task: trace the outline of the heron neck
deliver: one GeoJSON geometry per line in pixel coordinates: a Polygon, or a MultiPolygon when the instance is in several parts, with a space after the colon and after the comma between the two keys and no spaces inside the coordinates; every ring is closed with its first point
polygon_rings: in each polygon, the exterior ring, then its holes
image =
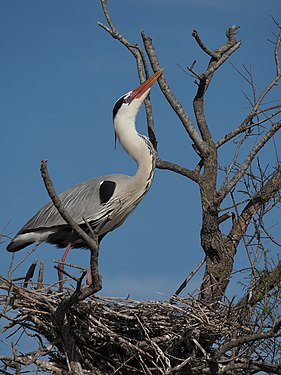
{"type": "Polygon", "coordinates": [[[153,147],[151,143],[148,138],[140,134],[136,134],[139,138],[139,148],[137,153],[135,158],[132,154],[132,156],[136,162],[138,166],[137,173],[136,171],[135,178],[138,180],[143,181],[143,182],[148,190],[152,181],[154,175],[155,165],[155,152],[153,147]]]}
{"type": "Polygon", "coordinates": [[[151,143],[148,138],[140,134],[136,130],[134,122],[131,127],[127,125],[123,131],[119,131],[117,135],[119,140],[121,144],[125,150],[136,162],[138,167],[136,173],[134,177],[139,183],[144,184],[148,189],[152,181],[154,173],[155,165],[155,152],[153,147],[151,143]]]}

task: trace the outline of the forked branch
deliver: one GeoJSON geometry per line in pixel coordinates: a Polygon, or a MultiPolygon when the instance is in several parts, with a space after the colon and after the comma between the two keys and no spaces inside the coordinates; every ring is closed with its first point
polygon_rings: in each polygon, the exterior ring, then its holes
{"type": "MultiPolygon", "coordinates": [[[[277,84],[281,77],[281,73],[279,53],[281,41],[281,30],[280,30],[275,42],[274,54],[275,68],[276,72],[273,78],[262,92],[255,102],[251,111],[236,129],[227,134],[215,144],[217,149],[235,137],[239,134],[245,131],[253,125],[253,121],[256,116],[262,111],[264,112],[268,110],[276,109],[280,109],[281,104],[278,105],[271,108],[265,109],[259,109],[265,99],[269,93],[277,84]]],[[[279,112],[276,113],[279,114],[279,112]]]]}
{"type": "MultiPolygon", "coordinates": [[[[100,0],[101,5],[106,19],[109,27],[98,21],[99,26],[101,27],[128,49],[131,52],[135,59],[137,64],[137,69],[140,81],[140,83],[144,82],[149,76],[148,65],[145,58],[145,55],[139,45],[130,43],[117,29],[112,21],[108,11],[107,4],[107,0],[100,0]]],[[[157,149],[157,141],[154,128],[154,122],[151,103],[149,97],[145,101],[145,106],[147,122],[149,137],[156,151],[157,149]]]]}
{"type": "Polygon", "coordinates": [[[225,186],[222,187],[219,192],[219,200],[222,201],[226,196],[236,185],[240,179],[244,174],[247,170],[251,164],[253,160],[259,152],[264,146],[278,131],[281,127],[281,120],[277,121],[279,122],[274,123],[268,131],[260,140],[250,151],[241,166],[234,175],[225,186]]]}
{"type": "Polygon", "coordinates": [[[264,299],[269,292],[274,288],[281,283],[281,262],[280,262],[270,271],[265,270],[260,274],[258,279],[255,283],[250,289],[248,293],[237,303],[235,307],[239,312],[239,313],[242,318],[242,314],[246,314],[259,302],[264,299]]]}
{"type": "Polygon", "coordinates": [[[197,183],[198,183],[200,176],[199,172],[196,170],[190,170],[179,165],[174,163],[163,160],[161,160],[158,158],[156,162],[156,167],[159,169],[163,169],[172,171],[177,173],[188,178],[193,181],[197,183]]]}
{"type": "MultiPolygon", "coordinates": [[[[158,81],[161,90],[171,107],[175,112],[181,121],[190,138],[194,143],[202,158],[207,154],[207,149],[206,145],[195,128],[190,118],[170,88],[163,74],[158,81]]],[[[142,31],[141,35],[144,43],[145,49],[154,72],[160,69],[160,64],[154,48],[152,44],[152,39],[149,37],[142,31]]]]}
{"type": "Polygon", "coordinates": [[[86,245],[86,246],[90,248],[91,254],[91,262],[92,284],[90,287],[85,288],[74,296],[73,295],[72,303],[74,299],[81,300],[86,298],[90,295],[102,289],[101,278],[98,271],[98,254],[99,250],[98,237],[95,232],[93,238],[92,238],[80,228],[78,224],[71,217],[63,206],[63,205],[56,193],[52,182],[49,176],[47,168],[47,161],[43,160],[41,163],[41,172],[44,183],[48,193],[53,203],[62,217],[67,223],[73,231],[74,231],[82,238],[86,245]]]}
{"type": "Polygon", "coordinates": [[[254,195],[245,207],[240,215],[234,223],[228,235],[228,239],[237,246],[240,241],[242,237],[245,233],[253,217],[258,211],[261,207],[275,197],[279,192],[281,188],[281,165],[279,165],[276,171],[263,187],[254,195]]]}
{"type": "MultiPolygon", "coordinates": [[[[197,124],[203,140],[213,149],[215,148],[212,135],[208,126],[207,121],[205,115],[205,105],[204,100],[205,94],[210,84],[215,72],[223,65],[235,51],[240,47],[241,43],[236,41],[236,34],[239,27],[233,26],[228,29],[226,33],[227,37],[227,42],[222,46],[218,48],[213,52],[208,49],[199,36],[198,32],[195,29],[192,34],[200,47],[205,53],[211,56],[207,69],[203,73],[199,73],[195,72],[193,68],[188,68],[191,72],[197,76],[199,81],[198,86],[197,92],[193,101],[193,105],[194,111],[196,118],[197,124]]],[[[213,152],[213,157],[215,155],[213,152]]]]}
{"type": "Polygon", "coordinates": [[[81,363],[82,358],[76,342],[73,337],[73,329],[68,319],[66,314],[70,307],[98,291],[102,288],[101,278],[98,271],[98,262],[99,244],[97,235],[95,232],[92,238],[84,232],[68,213],[57,195],[47,170],[47,161],[43,160],[41,163],[41,173],[48,193],[53,203],[62,217],[72,229],[74,231],[79,235],[90,249],[91,253],[91,280],[92,282],[90,286],[81,289],[82,276],[77,284],[76,291],[61,301],[54,314],[57,327],[60,333],[69,371],[78,375],[83,373],[81,363]]]}
{"type": "MultiPolygon", "coordinates": [[[[128,49],[133,55],[137,62],[138,71],[140,79],[141,83],[147,78],[148,72],[148,68],[144,54],[138,44],[132,44],[118,31],[112,21],[108,11],[106,0],[100,0],[105,17],[109,26],[105,26],[103,23],[99,22],[99,25],[128,49]],[[143,73],[143,66],[146,73],[146,78],[143,73]]],[[[194,127],[189,117],[170,89],[165,79],[163,73],[158,82],[161,89],[166,98],[182,122],[190,137],[196,146],[196,148],[203,156],[207,151],[207,149],[199,134],[194,127]]],[[[144,32],[141,33],[145,48],[145,49],[150,61],[150,63],[154,72],[160,69],[160,65],[152,44],[151,38],[147,37],[144,32]]],[[[197,173],[181,167],[177,168],[175,164],[164,161],[162,161],[158,157],[157,168],[173,170],[174,172],[182,174],[194,181],[198,180],[196,174],[197,173]]],[[[149,100],[145,102],[149,136],[155,149],[157,150],[157,141],[154,128],[154,122],[152,112],[152,107],[149,100]]]]}

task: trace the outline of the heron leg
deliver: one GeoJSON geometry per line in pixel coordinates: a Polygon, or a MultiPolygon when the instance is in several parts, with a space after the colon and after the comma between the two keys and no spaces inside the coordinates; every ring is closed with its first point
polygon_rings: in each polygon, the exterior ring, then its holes
{"type": "Polygon", "coordinates": [[[60,283],[61,286],[62,284],[63,276],[62,271],[64,270],[64,266],[63,263],[64,263],[66,259],[72,244],[70,242],[67,246],[65,251],[62,257],[58,266],[58,279],[60,283]]]}

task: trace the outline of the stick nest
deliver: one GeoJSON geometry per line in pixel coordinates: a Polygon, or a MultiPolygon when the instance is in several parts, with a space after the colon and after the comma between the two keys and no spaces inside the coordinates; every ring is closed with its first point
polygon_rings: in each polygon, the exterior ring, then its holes
{"type": "Polygon", "coordinates": [[[233,329],[237,329],[236,319],[231,319],[224,307],[221,313],[203,305],[191,297],[187,299],[175,299],[166,302],[154,301],[143,302],[126,299],[91,297],[72,306],[65,313],[62,321],[57,317],[56,312],[59,305],[75,291],[68,288],[65,293],[59,293],[57,289],[53,286],[37,289],[31,287],[25,288],[1,277],[0,281],[1,295],[1,304],[5,306],[2,314],[8,321],[3,331],[10,335],[19,329],[24,334],[30,336],[29,332],[33,332],[33,337],[37,338],[38,344],[38,349],[28,355],[19,354],[14,352],[14,361],[27,365],[31,363],[36,364],[39,370],[43,368],[57,374],[64,374],[71,373],[71,355],[81,363],[83,374],[173,374],[189,373],[188,369],[192,368],[192,373],[201,373],[202,366],[210,358],[208,340],[219,343],[222,337],[226,338],[233,329]],[[70,355],[69,344],[73,342],[72,354],[70,355]]]}

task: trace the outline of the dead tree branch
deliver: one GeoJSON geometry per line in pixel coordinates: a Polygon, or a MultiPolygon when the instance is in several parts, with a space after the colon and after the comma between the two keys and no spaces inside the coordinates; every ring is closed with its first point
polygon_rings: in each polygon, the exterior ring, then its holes
{"type": "Polygon", "coordinates": [[[280,337],[281,333],[277,333],[272,330],[269,331],[264,333],[255,333],[251,335],[247,335],[228,342],[224,344],[219,348],[221,349],[216,350],[213,356],[213,358],[218,359],[228,351],[233,348],[236,347],[240,346],[243,344],[255,341],[260,340],[266,339],[274,337],[280,337]]]}
{"type": "MultiPolygon", "coordinates": [[[[4,327],[6,332],[24,325],[24,332],[31,330],[38,336],[46,338],[51,344],[44,345],[44,341],[38,345],[38,349],[26,357],[17,353],[0,357],[1,369],[11,369],[16,365],[20,368],[32,364],[36,365],[39,373],[42,368],[58,374],[117,373],[124,375],[157,373],[165,375],[182,370],[192,375],[211,374],[214,367],[224,368],[232,363],[244,363],[249,360],[246,349],[251,347],[252,340],[267,341],[280,335],[275,326],[267,332],[256,333],[256,326],[241,326],[237,318],[237,314],[232,314],[231,305],[217,311],[193,298],[182,299],[178,297],[173,299],[173,303],[156,301],[139,302],[127,299],[107,298],[99,298],[78,304],[69,309],[65,318],[71,330],[70,342],[65,343],[64,329],[58,326],[57,316],[55,314],[64,297],[60,295],[51,286],[41,291],[24,288],[0,276],[0,291],[6,292],[12,289],[13,308],[18,310],[16,317],[10,309],[5,316],[9,323],[4,327]],[[211,349],[204,340],[206,336],[213,337],[216,349],[211,349]],[[69,351],[73,342],[76,346],[76,367],[69,351]],[[237,347],[236,360],[226,356],[226,352],[237,347]],[[239,329],[240,337],[235,337],[233,333],[239,329]]],[[[262,351],[256,348],[258,358],[262,351]]],[[[269,366],[270,362],[262,361],[269,366]]]]}
{"type": "Polygon", "coordinates": [[[194,170],[190,170],[181,166],[177,165],[177,164],[162,160],[158,158],[158,159],[156,162],[156,167],[159,169],[163,169],[172,171],[184,176],[188,178],[193,181],[198,183],[200,176],[198,172],[194,170]]]}
{"type": "MultiPolygon", "coordinates": [[[[207,148],[204,142],[195,128],[190,118],[171,90],[163,74],[158,81],[161,90],[171,107],[175,112],[181,121],[183,125],[189,136],[196,146],[200,153],[203,157],[207,152],[207,148]]],[[[141,35],[147,55],[154,72],[160,69],[160,64],[154,48],[152,44],[152,39],[149,37],[142,31],[141,35]]]]}
{"type": "Polygon", "coordinates": [[[239,310],[241,314],[248,314],[250,309],[263,299],[264,299],[267,294],[274,288],[279,284],[280,286],[281,280],[281,261],[270,271],[264,270],[259,276],[258,280],[251,287],[247,294],[236,304],[235,309],[239,310]]]}
{"type": "Polygon", "coordinates": [[[100,290],[102,289],[101,278],[98,269],[98,260],[99,246],[97,233],[94,233],[94,237],[92,238],[83,231],[67,212],[63,206],[58,196],[56,195],[54,187],[48,173],[47,166],[47,161],[43,160],[41,163],[41,174],[50,198],[62,217],[67,223],[83,240],[90,249],[91,253],[91,281],[92,281],[91,285],[82,289],[81,288],[82,278],[86,275],[83,275],[77,284],[76,291],[69,296],[71,297],[65,297],[58,306],[54,313],[56,325],[60,333],[69,371],[78,375],[83,374],[82,365],[81,366],[82,359],[80,351],[73,337],[73,331],[71,323],[68,318],[67,311],[74,305],[100,290]]]}
{"type": "MultiPolygon", "coordinates": [[[[260,107],[264,100],[268,94],[272,89],[272,88],[276,86],[281,76],[280,61],[278,53],[279,53],[281,41],[281,30],[276,39],[274,52],[274,56],[276,72],[275,75],[271,81],[267,86],[262,92],[259,97],[256,101],[251,111],[237,128],[232,131],[216,143],[216,148],[220,147],[232,139],[239,134],[247,130],[247,127],[252,125],[252,122],[256,116],[260,113],[260,107]]],[[[279,104],[274,108],[280,108],[281,104],[279,104]]]]}
{"type": "Polygon", "coordinates": [[[279,165],[276,171],[268,181],[250,200],[242,211],[240,215],[234,223],[228,235],[228,241],[232,242],[237,249],[238,244],[245,233],[253,217],[263,205],[264,205],[276,196],[279,192],[281,188],[281,165],[279,165]]]}
{"type": "MultiPolygon", "coordinates": [[[[109,27],[100,22],[98,24],[114,38],[116,39],[130,51],[134,57],[137,64],[137,69],[140,81],[140,83],[144,82],[149,76],[148,65],[146,61],[145,56],[142,50],[138,44],[133,44],[128,41],[117,29],[113,23],[109,14],[107,7],[107,0],[100,0],[101,5],[107,22],[109,27]]],[[[149,97],[145,101],[145,105],[147,124],[148,129],[149,137],[156,151],[157,149],[157,141],[155,133],[154,122],[151,103],[149,97]]]]}
{"type": "MultiPolygon", "coordinates": [[[[280,373],[280,336],[281,322],[278,314],[281,292],[281,265],[277,257],[271,259],[266,241],[276,247],[280,245],[279,239],[272,236],[266,226],[266,216],[280,201],[281,179],[281,167],[278,162],[272,174],[272,165],[263,169],[260,162],[256,168],[253,161],[280,129],[281,121],[279,117],[281,110],[280,100],[267,99],[281,77],[279,55],[281,40],[281,27],[275,22],[279,30],[274,43],[275,76],[259,95],[255,86],[253,70],[245,68],[244,77],[250,86],[251,95],[245,94],[247,102],[252,106],[249,112],[236,128],[215,142],[212,129],[205,114],[206,93],[215,75],[242,43],[236,40],[238,27],[232,26],[227,30],[225,43],[212,51],[194,29],[192,34],[198,46],[209,58],[204,72],[196,72],[194,61],[188,69],[196,78],[197,89],[193,101],[194,122],[177,99],[163,74],[159,79],[159,86],[168,103],[180,120],[199,158],[193,170],[158,158],[157,167],[175,172],[197,183],[200,190],[202,221],[200,236],[204,258],[187,278],[169,301],[150,301],[142,302],[125,299],[95,297],[91,295],[101,289],[101,278],[98,271],[98,257],[99,251],[97,229],[92,231],[86,220],[89,236],[70,217],[58,197],[48,174],[46,161],[41,162],[41,172],[49,195],[62,217],[91,250],[92,286],[81,288],[85,272],[78,278],[71,277],[75,287],[69,287],[64,294],[58,292],[56,286],[43,284],[43,266],[38,277],[38,283],[32,283],[33,265],[23,277],[12,281],[0,276],[0,304],[4,306],[0,315],[7,323],[3,330],[11,341],[11,356],[0,356],[0,372],[16,371],[19,375],[22,367],[34,364],[38,371],[44,369],[59,374],[81,374],[98,373],[130,375],[149,374],[160,374],[165,375],[179,373],[194,375],[241,374],[246,375],[261,371],[280,373]],[[177,296],[204,263],[205,268],[201,283],[195,291],[184,299],[177,296]],[[13,342],[20,342],[21,337],[37,339],[38,349],[24,357],[13,342]],[[246,291],[230,298],[226,292],[233,275],[242,275],[240,280],[246,287],[246,291]],[[221,167],[221,153],[217,150],[223,145],[229,144],[232,139],[234,152],[228,165],[221,167]],[[242,269],[234,270],[235,257],[240,243],[248,256],[242,269]],[[257,129],[256,141],[245,151],[247,143],[257,129]],[[234,210],[221,215],[221,210],[234,210]]],[[[133,44],[118,31],[109,14],[106,0],[99,0],[107,23],[98,23],[102,28],[126,48],[135,60],[141,83],[149,76],[149,63],[154,71],[160,69],[160,63],[150,37],[141,32],[144,50],[137,43],[133,44]]],[[[156,149],[157,145],[151,104],[148,99],[146,106],[149,136],[156,149]]]]}
{"type": "Polygon", "coordinates": [[[264,146],[278,131],[281,127],[281,120],[272,125],[270,129],[268,131],[262,138],[251,150],[239,169],[225,186],[219,192],[220,200],[223,200],[228,193],[233,189],[244,174],[247,170],[258,153],[264,146]]]}
{"type": "Polygon", "coordinates": [[[98,270],[98,256],[99,250],[98,237],[96,232],[94,238],[92,238],[84,232],[76,222],[72,218],[67,212],[63,206],[59,198],[56,193],[53,185],[48,173],[47,166],[47,161],[43,160],[41,163],[41,172],[44,183],[50,197],[53,203],[62,217],[73,230],[82,238],[86,245],[90,248],[91,254],[91,265],[92,281],[92,285],[84,290],[81,295],[81,299],[84,299],[88,296],[98,291],[102,288],[100,276],[98,270]]]}

